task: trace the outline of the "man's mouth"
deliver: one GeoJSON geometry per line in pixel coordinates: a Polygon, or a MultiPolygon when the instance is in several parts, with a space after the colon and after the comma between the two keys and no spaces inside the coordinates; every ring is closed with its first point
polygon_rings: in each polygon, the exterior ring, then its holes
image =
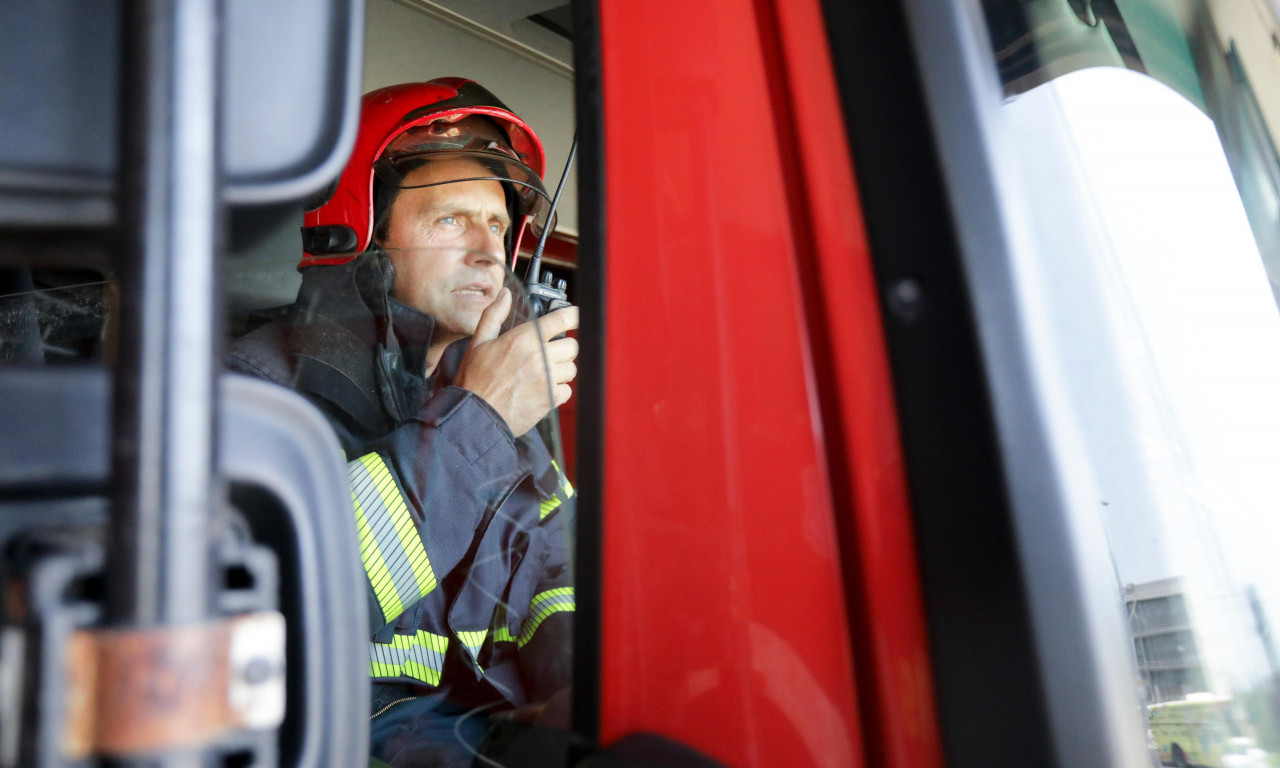
{"type": "Polygon", "coordinates": [[[472,284],[455,289],[454,293],[462,295],[475,295],[488,298],[492,296],[493,290],[491,286],[476,284],[472,284]]]}

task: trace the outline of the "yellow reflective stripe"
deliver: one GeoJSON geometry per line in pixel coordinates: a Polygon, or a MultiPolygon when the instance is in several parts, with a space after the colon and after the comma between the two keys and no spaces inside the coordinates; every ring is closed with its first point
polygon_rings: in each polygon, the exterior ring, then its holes
{"type": "Polygon", "coordinates": [[[532,598],[530,602],[531,608],[535,608],[539,603],[549,601],[555,598],[567,595],[574,595],[574,587],[563,587],[546,591],[539,593],[532,598]]]}
{"type": "Polygon", "coordinates": [[[389,622],[436,587],[436,580],[410,512],[384,459],[375,452],[348,463],[349,479],[366,570],[384,622],[389,622]]]}
{"type": "Polygon", "coordinates": [[[404,675],[427,683],[434,686],[438,685],[440,680],[441,672],[414,661],[406,661],[403,666],[402,671],[404,675]]]}
{"type": "Polygon", "coordinates": [[[394,635],[390,644],[370,643],[370,677],[381,678],[408,676],[433,686],[439,685],[444,663],[444,655],[448,642],[448,638],[419,630],[413,635],[394,635]]]}
{"type": "Polygon", "coordinates": [[[362,461],[356,460],[348,464],[349,480],[354,499],[364,515],[365,523],[385,567],[385,573],[378,570],[368,571],[376,595],[384,588],[394,588],[401,608],[383,616],[384,620],[389,621],[418,599],[418,587],[400,540],[394,529],[394,522],[390,513],[377,490],[374,478],[362,461]]]}
{"type": "Polygon", "coordinates": [[[558,612],[570,612],[575,610],[576,605],[572,586],[550,590],[535,595],[530,604],[530,616],[525,620],[518,641],[518,646],[522,647],[530,641],[536,631],[546,618],[558,612]]]}
{"type": "Polygon", "coordinates": [[[468,649],[472,652],[473,656],[477,653],[482,645],[487,634],[487,630],[479,630],[477,631],[461,631],[457,633],[459,638],[468,649]]]}
{"type": "Polygon", "coordinates": [[[518,647],[522,647],[529,642],[545,619],[557,612],[573,612],[575,608],[574,604],[557,603],[545,607],[542,611],[526,620],[520,636],[517,641],[518,647]]]}
{"type": "Polygon", "coordinates": [[[511,633],[507,624],[507,612],[505,603],[499,603],[495,606],[494,617],[492,623],[494,639],[495,643],[500,642],[514,642],[515,638],[511,633]]]}
{"type": "Polygon", "coordinates": [[[401,614],[404,610],[392,578],[380,551],[359,499],[353,494],[355,517],[361,548],[362,561],[380,608],[387,619],[401,614]]]}
{"type": "MultiPolygon", "coordinates": [[[[540,503],[540,520],[544,519],[548,516],[561,505],[562,500],[558,494],[549,499],[545,500],[540,503]]],[[[564,499],[570,499],[574,496],[574,491],[572,486],[562,472],[556,462],[552,460],[551,464],[561,482],[561,490],[564,494],[564,499]]]]}
{"type": "Polygon", "coordinates": [[[421,540],[405,503],[385,462],[379,454],[373,453],[364,456],[359,459],[368,470],[373,479],[379,495],[388,511],[418,585],[419,595],[424,596],[430,593],[436,586],[436,580],[421,540]]]}
{"type": "Polygon", "coordinates": [[[544,519],[552,512],[559,507],[562,502],[557,496],[540,503],[540,519],[544,519]]]}
{"type": "Polygon", "coordinates": [[[561,480],[562,486],[567,498],[572,498],[575,494],[573,487],[556,462],[552,459],[551,463],[561,480]]]}

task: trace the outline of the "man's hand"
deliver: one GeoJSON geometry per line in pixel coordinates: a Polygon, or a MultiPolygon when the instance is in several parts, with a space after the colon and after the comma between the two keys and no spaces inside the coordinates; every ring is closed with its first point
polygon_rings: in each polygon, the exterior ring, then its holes
{"type": "Polygon", "coordinates": [[[527,322],[499,335],[500,326],[511,310],[512,294],[505,287],[483,313],[454,380],[454,385],[471,391],[482,398],[501,415],[514,435],[519,436],[529,431],[553,408],[565,403],[572,394],[570,384],[576,376],[577,340],[570,338],[551,339],[578,327],[578,307],[568,307],[550,313],[535,321],[527,322]],[[548,387],[548,369],[552,386],[548,387]]]}

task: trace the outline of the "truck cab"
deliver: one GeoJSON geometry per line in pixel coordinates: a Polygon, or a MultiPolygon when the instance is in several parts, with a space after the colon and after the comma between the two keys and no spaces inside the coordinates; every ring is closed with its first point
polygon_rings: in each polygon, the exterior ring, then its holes
{"type": "MultiPolygon", "coordinates": [[[[288,6],[202,0],[134,0],[98,4],[5,2],[0,42],[0,331],[0,765],[364,765],[369,724],[365,581],[342,454],[324,419],[291,391],[224,372],[225,345],[296,295],[303,215],[337,176],[353,146],[358,94],[387,84],[456,74],[481,81],[540,132],[551,185],[567,180],[544,260],[582,314],[575,395],[542,430],[574,488],[574,679],[568,728],[509,722],[483,765],[935,766],[1227,764],[1236,743],[1255,761],[1280,755],[1280,669],[1270,623],[1280,608],[1274,468],[1280,458],[1280,166],[1273,127],[1280,121],[1280,24],[1274,4],[1143,0],[840,3],[833,0],[572,1],[318,0],[288,6]],[[1223,749],[1194,752],[1163,737],[1170,714],[1197,711],[1223,749]]],[[[531,248],[510,269],[518,284],[531,248]]]]}

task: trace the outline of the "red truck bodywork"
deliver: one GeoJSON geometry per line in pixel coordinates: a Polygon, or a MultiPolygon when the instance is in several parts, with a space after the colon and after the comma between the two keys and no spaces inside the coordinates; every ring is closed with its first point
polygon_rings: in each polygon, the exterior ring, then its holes
{"type": "Polygon", "coordinates": [[[812,0],[716,0],[697,5],[657,0],[641,4],[600,4],[607,190],[603,546],[601,743],[634,731],[658,732],[734,766],[827,765],[940,766],[924,622],[894,406],[873,276],[819,5],[812,0]]]}

